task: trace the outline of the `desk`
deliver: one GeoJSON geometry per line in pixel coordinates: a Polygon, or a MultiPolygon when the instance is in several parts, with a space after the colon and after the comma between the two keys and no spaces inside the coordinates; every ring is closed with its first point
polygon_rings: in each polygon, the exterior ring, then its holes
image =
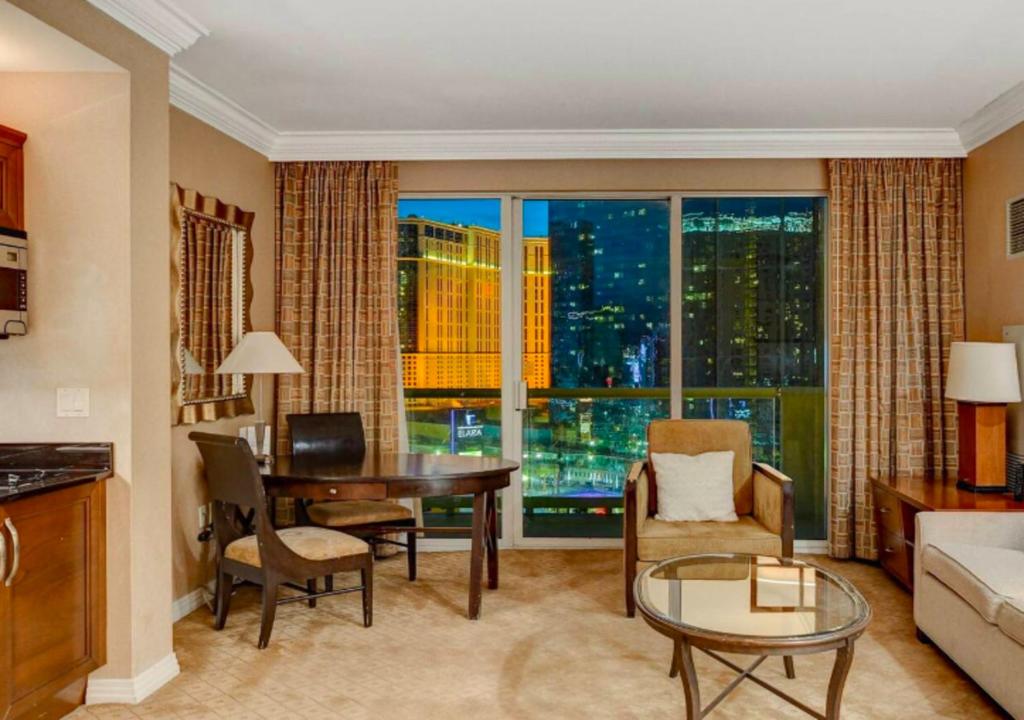
{"type": "Polygon", "coordinates": [[[915,536],[915,515],[921,511],[970,511],[989,512],[1024,511],[1024,502],[1014,501],[1011,495],[996,493],[975,493],[957,488],[954,480],[948,480],[903,476],[872,478],[879,559],[881,566],[909,590],[913,591],[915,536]]]}
{"type": "Polygon", "coordinates": [[[518,464],[501,458],[403,453],[377,453],[367,455],[361,462],[345,463],[318,458],[281,456],[268,466],[261,469],[267,494],[272,497],[287,497],[317,500],[376,500],[470,494],[473,498],[468,615],[470,619],[478,619],[481,608],[483,561],[486,554],[489,589],[498,589],[498,557],[496,491],[509,486],[511,473],[518,469],[518,464]]]}

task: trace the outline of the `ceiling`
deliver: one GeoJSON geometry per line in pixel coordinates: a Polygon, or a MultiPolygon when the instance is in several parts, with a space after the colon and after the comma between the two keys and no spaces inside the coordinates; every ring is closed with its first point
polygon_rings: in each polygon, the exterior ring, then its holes
{"type": "Polygon", "coordinates": [[[0,72],[124,72],[120,67],[29,14],[4,1],[0,0],[0,72]]]}
{"type": "Polygon", "coordinates": [[[379,2],[287,0],[175,0],[210,32],[174,60],[180,66],[280,131],[754,128],[941,128],[954,127],[1024,78],[1024,2],[1017,0],[610,0],[391,0],[379,2]]]}
{"type": "Polygon", "coordinates": [[[503,146],[513,156],[639,156],[857,155],[877,146],[882,154],[963,154],[964,125],[973,139],[1000,123],[1024,113],[1024,0],[375,0],[89,0],[131,27],[132,15],[144,32],[158,25],[178,31],[181,42],[173,48],[172,101],[279,160],[325,155],[381,157],[434,156],[424,148],[445,146],[437,156],[501,156],[503,146]],[[1009,92],[1013,97],[981,119],[975,114],[1009,92]]]}

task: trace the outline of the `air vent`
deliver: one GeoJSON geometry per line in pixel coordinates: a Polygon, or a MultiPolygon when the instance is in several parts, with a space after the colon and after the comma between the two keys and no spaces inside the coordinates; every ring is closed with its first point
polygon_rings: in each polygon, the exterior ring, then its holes
{"type": "Polygon", "coordinates": [[[1007,205],[1007,243],[1008,255],[1012,257],[1024,255],[1024,195],[1009,201],[1007,205]]]}

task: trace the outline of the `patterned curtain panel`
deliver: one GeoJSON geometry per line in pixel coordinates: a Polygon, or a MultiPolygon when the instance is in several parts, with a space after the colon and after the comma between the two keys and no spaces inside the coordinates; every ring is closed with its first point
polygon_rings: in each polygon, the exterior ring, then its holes
{"type": "Polygon", "coordinates": [[[181,281],[186,300],[182,309],[185,332],[184,345],[206,372],[202,374],[184,375],[185,399],[219,397],[232,394],[232,376],[213,374],[233,348],[232,321],[233,227],[185,210],[182,231],[183,235],[181,281]]]}
{"type": "Polygon", "coordinates": [[[275,165],[275,273],[277,308],[276,330],[282,340],[305,369],[307,374],[277,376],[277,453],[290,452],[285,416],[289,413],[356,411],[362,414],[369,451],[397,451],[399,418],[397,304],[397,167],[388,162],[300,162],[275,165]]]}
{"type": "Polygon", "coordinates": [[[829,160],[830,193],[831,311],[830,344],[831,450],[830,553],[835,557],[877,559],[870,477],[898,473],[916,476],[942,475],[957,468],[956,404],[943,398],[950,343],[964,337],[962,191],[962,163],[956,159],[829,160]]]}

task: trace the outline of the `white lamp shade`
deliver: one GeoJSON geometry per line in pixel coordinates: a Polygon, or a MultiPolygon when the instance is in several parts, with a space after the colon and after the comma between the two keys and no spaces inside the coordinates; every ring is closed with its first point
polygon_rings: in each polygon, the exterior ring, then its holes
{"type": "Polygon", "coordinates": [[[251,332],[247,333],[216,370],[216,374],[302,374],[304,370],[274,332],[251,332]]]}
{"type": "Polygon", "coordinates": [[[202,375],[206,372],[204,370],[190,350],[184,347],[184,374],[189,375],[202,375]]]}
{"type": "Polygon", "coordinates": [[[1011,343],[953,342],[951,346],[946,392],[947,398],[968,402],[983,403],[1008,403],[1021,401],[1021,397],[1015,345],[1011,343]]]}

